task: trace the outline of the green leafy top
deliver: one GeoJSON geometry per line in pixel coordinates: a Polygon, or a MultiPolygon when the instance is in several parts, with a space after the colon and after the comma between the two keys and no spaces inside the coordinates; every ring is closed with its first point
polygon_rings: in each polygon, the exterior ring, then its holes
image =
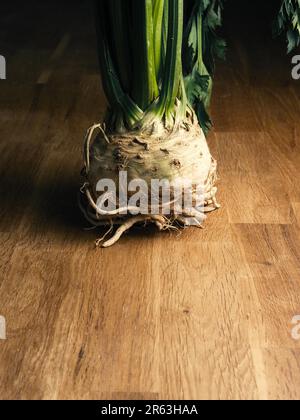
{"type": "Polygon", "coordinates": [[[276,24],[275,31],[278,34],[280,34],[287,30],[288,51],[289,53],[293,50],[300,45],[300,0],[283,0],[278,17],[276,24]]]}
{"type": "Polygon", "coordinates": [[[191,6],[189,19],[186,25],[183,47],[183,67],[185,86],[189,103],[191,104],[196,113],[203,130],[206,132],[211,128],[211,122],[207,110],[210,102],[212,90],[212,74],[214,70],[214,63],[215,57],[225,58],[226,43],[216,35],[216,30],[221,24],[221,20],[222,0],[197,0],[190,2],[191,6]]]}
{"type": "Polygon", "coordinates": [[[100,63],[104,89],[109,103],[107,123],[108,129],[120,132],[136,128],[146,128],[158,121],[164,123],[165,127],[172,129],[186,118],[187,114],[196,113],[202,126],[206,131],[210,126],[207,108],[210,100],[212,85],[211,75],[214,67],[214,56],[224,57],[225,43],[216,37],[215,31],[221,23],[221,0],[96,0],[100,63]]]}

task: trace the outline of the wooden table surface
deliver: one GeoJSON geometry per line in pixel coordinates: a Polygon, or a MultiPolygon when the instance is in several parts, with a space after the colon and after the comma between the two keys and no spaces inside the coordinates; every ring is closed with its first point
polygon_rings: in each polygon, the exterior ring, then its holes
{"type": "Polygon", "coordinates": [[[68,2],[29,2],[18,10],[13,1],[1,6],[0,21],[0,53],[7,58],[7,81],[0,80],[0,313],[6,318],[7,339],[0,342],[0,398],[17,399],[267,399],[298,399],[300,395],[300,342],[292,338],[292,318],[300,313],[300,83],[291,79],[291,65],[280,43],[270,42],[267,48],[260,42],[256,48],[248,48],[247,37],[233,38],[227,62],[218,65],[212,110],[216,127],[209,137],[209,144],[219,163],[219,200],[223,206],[220,211],[211,215],[203,231],[195,229],[185,231],[179,236],[173,233],[160,234],[151,229],[145,232],[138,229],[127,235],[113,248],[106,250],[95,249],[93,242],[101,233],[89,230],[78,209],[76,199],[80,180],[82,139],[86,129],[104,116],[105,100],[100,87],[91,7],[89,2],[78,2],[72,11],[68,2]]]}

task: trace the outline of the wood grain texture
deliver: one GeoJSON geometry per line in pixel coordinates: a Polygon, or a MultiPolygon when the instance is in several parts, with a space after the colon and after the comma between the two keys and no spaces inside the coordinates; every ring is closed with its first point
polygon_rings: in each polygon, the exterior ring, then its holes
{"type": "Polygon", "coordinates": [[[291,80],[289,62],[281,45],[270,40],[253,45],[249,33],[229,33],[232,47],[227,62],[218,66],[212,110],[216,128],[209,136],[210,148],[219,162],[221,210],[209,217],[205,230],[185,230],[181,235],[138,229],[127,235],[112,249],[96,250],[92,244],[100,233],[87,227],[77,208],[77,196],[80,180],[82,137],[89,126],[103,117],[105,101],[100,85],[90,2],[76,1],[68,8],[68,2],[26,2],[27,6],[18,13],[13,1],[0,6],[0,53],[6,55],[8,66],[8,80],[0,82],[0,312],[7,319],[7,341],[0,341],[0,399],[300,399],[300,342],[291,338],[291,319],[300,313],[300,149],[300,83],[291,80]]]}

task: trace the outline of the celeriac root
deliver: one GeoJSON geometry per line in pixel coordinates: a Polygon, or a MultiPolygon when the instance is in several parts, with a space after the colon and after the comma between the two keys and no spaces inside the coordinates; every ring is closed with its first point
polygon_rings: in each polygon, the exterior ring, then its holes
{"type": "MultiPolygon", "coordinates": [[[[81,189],[80,207],[86,219],[94,226],[111,226],[105,235],[96,241],[96,245],[107,248],[115,244],[123,234],[137,224],[155,224],[160,231],[169,230],[178,230],[178,226],[185,227],[194,226],[202,229],[207,214],[221,207],[216,200],[217,189],[215,185],[217,180],[217,163],[211,156],[203,134],[198,124],[185,124],[175,133],[164,132],[146,136],[140,132],[128,133],[124,135],[108,135],[104,126],[95,123],[88,131],[85,138],[84,151],[85,169],[84,167],[85,182],[81,189]],[[151,186],[151,179],[167,179],[171,181],[178,177],[191,179],[196,186],[198,182],[204,185],[204,207],[200,210],[184,210],[183,214],[177,214],[173,212],[167,215],[157,214],[140,214],[136,216],[129,214],[139,209],[132,206],[120,207],[113,211],[103,211],[101,205],[96,205],[97,197],[96,184],[101,179],[106,178],[114,180],[117,186],[119,171],[128,171],[128,182],[133,179],[143,179],[151,186]],[[106,240],[107,236],[111,234],[115,225],[120,225],[110,239],[106,240]],[[100,131],[98,137],[92,142],[96,130],[100,131]]],[[[194,197],[195,191],[191,191],[194,197]]]]}
{"type": "MultiPolygon", "coordinates": [[[[135,225],[139,223],[141,223],[154,222],[160,231],[165,229],[165,221],[159,216],[144,216],[140,215],[142,216],[131,217],[133,218],[126,220],[117,230],[114,235],[111,239],[107,241],[102,243],[102,248],[107,248],[113,245],[120,239],[123,234],[135,225]]],[[[99,246],[100,244],[103,241],[100,241],[99,246]]]]}

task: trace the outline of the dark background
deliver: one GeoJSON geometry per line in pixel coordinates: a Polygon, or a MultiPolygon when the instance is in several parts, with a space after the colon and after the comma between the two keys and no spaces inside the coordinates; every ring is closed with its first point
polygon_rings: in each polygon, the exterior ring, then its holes
{"type": "MultiPolygon", "coordinates": [[[[39,83],[48,69],[60,77],[53,94],[57,93],[61,100],[61,90],[75,90],[81,83],[81,75],[88,75],[98,81],[95,94],[94,106],[99,108],[98,114],[101,118],[105,104],[103,96],[100,90],[100,82],[93,8],[93,0],[46,0],[10,1],[2,0],[0,6],[0,54],[7,58],[7,82],[0,85],[7,106],[17,107],[22,105],[14,98],[22,95],[21,88],[17,89],[16,85],[21,83],[24,88],[37,83],[37,90],[33,106],[37,105],[41,87],[39,83]],[[65,36],[69,38],[68,45],[58,58],[52,57],[65,36]]],[[[287,56],[285,35],[274,39],[272,32],[272,24],[279,10],[281,0],[225,0],[224,24],[220,33],[228,43],[227,63],[219,63],[215,79],[214,98],[218,98],[225,72],[231,69],[242,81],[244,85],[259,86],[275,82],[285,84],[291,73],[291,58],[287,56]]],[[[214,101],[212,112],[217,127],[220,119],[214,109],[214,101]]],[[[88,118],[91,111],[85,108],[80,111],[88,118]]],[[[4,107],[2,99],[0,106],[4,107]]],[[[51,75],[49,82],[54,79],[51,75]]]]}
{"type": "MultiPolygon", "coordinates": [[[[85,54],[89,49],[95,51],[95,38],[93,16],[93,0],[70,0],[66,1],[50,0],[39,1],[35,0],[23,1],[13,0],[9,1],[3,0],[0,6],[0,54],[7,56],[9,67],[9,59],[19,48],[28,48],[36,51],[36,56],[33,61],[44,59],[42,51],[52,47],[59,40],[63,33],[67,31],[71,33],[73,41],[77,43],[78,49],[85,47],[85,53],[82,49],[83,62],[85,54]]],[[[285,52],[285,41],[283,36],[279,39],[274,40],[272,33],[272,22],[278,11],[281,1],[279,0],[264,1],[258,0],[226,0],[224,12],[224,26],[222,31],[229,44],[229,53],[236,40],[248,48],[254,50],[268,48],[274,48],[282,58],[285,52]]],[[[20,68],[20,77],[27,77],[20,68]]],[[[34,67],[26,71],[34,71],[34,67]]]]}

